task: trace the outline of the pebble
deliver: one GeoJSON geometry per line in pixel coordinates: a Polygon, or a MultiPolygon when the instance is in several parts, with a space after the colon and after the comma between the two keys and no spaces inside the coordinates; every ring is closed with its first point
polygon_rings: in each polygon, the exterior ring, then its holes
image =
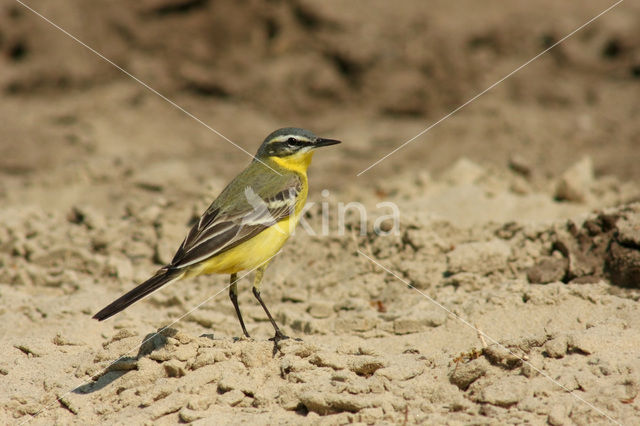
{"type": "Polygon", "coordinates": [[[554,426],[562,426],[568,423],[569,420],[566,415],[566,407],[560,404],[556,404],[550,409],[547,420],[548,424],[554,426]]]}
{"type": "Polygon", "coordinates": [[[478,358],[466,363],[461,362],[456,364],[452,372],[450,373],[449,378],[450,382],[462,390],[466,390],[469,386],[469,385],[482,376],[485,375],[488,369],[489,365],[488,361],[484,358],[478,358]]]}
{"type": "Polygon", "coordinates": [[[577,352],[589,355],[595,353],[600,345],[604,343],[607,344],[595,333],[590,331],[594,329],[590,329],[582,332],[577,332],[568,336],[568,350],[572,352],[577,352]]]}
{"type": "Polygon", "coordinates": [[[539,284],[544,284],[561,281],[566,275],[568,267],[568,260],[564,258],[560,259],[552,257],[545,257],[527,271],[527,278],[530,283],[539,284]]]}
{"type": "Polygon", "coordinates": [[[521,358],[517,356],[515,352],[503,346],[495,344],[487,346],[483,351],[483,353],[486,357],[492,364],[501,366],[508,369],[512,369],[517,367],[522,364],[521,358]]]}
{"type": "Polygon", "coordinates": [[[216,400],[222,404],[231,406],[235,406],[239,404],[243,400],[245,396],[243,392],[237,389],[233,389],[221,395],[216,400]]]}
{"type": "Polygon", "coordinates": [[[594,179],[594,172],[592,160],[588,157],[585,157],[564,172],[556,184],[554,197],[559,200],[581,203],[585,201],[589,193],[590,187],[594,179]]]}
{"type": "Polygon", "coordinates": [[[186,374],[184,366],[184,363],[174,359],[175,360],[170,360],[162,364],[166,372],[169,377],[182,377],[186,374]]]}
{"type": "Polygon", "coordinates": [[[376,372],[378,370],[386,366],[387,364],[384,360],[376,357],[364,355],[365,356],[357,356],[349,357],[347,363],[349,369],[358,375],[369,376],[376,372]]]}
{"type": "Polygon", "coordinates": [[[186,407],[183,407],[179,412],[179,417],[182,422],[189,423],[193,422],[202,418],[205,417],[206,414],[201,411],[198,411],[190,409],[186,407]]]}
{"type": "Polygon", "coordinates": [[[617,240],[626,246],[640,248],[640,209],[637,209],[638,211],[620,220],[615,224],[618,231],[617,240]]]}
{"type": "Polygon", "coordinates": [[[564,357],[567,351],[568,344],[566,336],[560,336],[546,342],[544,346],[544,351],[549,357],[556,358],[560,358],[564,357]]]}

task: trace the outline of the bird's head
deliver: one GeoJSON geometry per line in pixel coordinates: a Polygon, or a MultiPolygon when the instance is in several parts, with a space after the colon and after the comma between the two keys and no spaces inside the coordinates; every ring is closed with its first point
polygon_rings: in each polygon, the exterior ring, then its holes
{"type": "Polygon", "coordinates": [[[283,128],[273,132],[265,138],[257,153],[256,157],[260,159],[269,158],[277,158],[294,161],[303,159],[308,157],[310,161],[311,153],[317,148],[341,143],[337,140],[322,138],[317,136],[310,131],[299,128],[283,128]]]}

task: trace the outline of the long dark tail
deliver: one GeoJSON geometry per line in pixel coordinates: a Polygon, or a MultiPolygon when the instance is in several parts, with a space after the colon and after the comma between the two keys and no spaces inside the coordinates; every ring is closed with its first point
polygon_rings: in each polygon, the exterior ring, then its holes
{"type": "Polygon", "coordinates": [[[93,318],[101,321],[107,319],[157,290],[161,287],[180,278],[184,271],[173,269],[161,269],[158,273],[119,298],[95,314],[93,318]]]}

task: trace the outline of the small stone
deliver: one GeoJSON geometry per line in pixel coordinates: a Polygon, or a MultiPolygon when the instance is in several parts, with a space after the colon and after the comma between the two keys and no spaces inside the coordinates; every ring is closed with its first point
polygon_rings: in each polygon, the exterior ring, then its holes
{"type": "Polygon", "coordinates": [[[299,400],[306,408],[309,412],[313,412],[318,414],[322,416],[335,412],[329,405],[324,397],[325,396],[323,393],[315,391],[308,391],[302,392],[299,396],[299,400]]]}
{"type": "Polygon", "coordinates": [[[209,395],[199,398],[195,397],[189,401],[186,407],[187,408],[194,411],[201,411],[206,410],[214,403],[217,398],[217,395],[209,395]]]}
{"type": "Polygon", "coordinates": [[[469,386],[470,384],[485,374],[490,364],[483,358],[478,358],[466,363],[458,362],[449,376],[449,381],[460,389],[465,391],[469,386]]]}
{"type": "Polygon", "coordinates": [[[563,201],[578,202],[584,202],[588,195],[592,183],[594,179],[594,173],[592,161],[589,157],[584,157],[565,172],[557,183],[555,191],[555,198],[563,201]]]}
{"type": "Polygon", "coordinates": [[[485,356],[492,364],[501,366],[510,369],[516,368],[522,364],[521,358],[516,355],[506,347],[496,344],[492,344],[487,347],[482,351],[485,356]]]}
{"type": "Polygon", "coordinates": [[[616,241],[612,241],[609,247],[605,260],[605,269],[612,283],[619,286],[634,288],[640,288],[640,248],[635,248],[625,247],[616,241]]]}
{"type": "Polygon", "coordinates": [[[577,332],[568,336],[568,351],[573,352],[577,352],[588,355],[595,353],[601,345],[606,342],[598,334],[590,331],[595,329],[590,329],[582,332],[577,332]]]}
{"type": "Polygon", "coordinates": [[[640,211],[637,211],[633,214],[631,214],[627,217],[621,219],[615,224],[618,232],[616,239],[622,244],[628,247],[633,247],[640,248],[640,211]]]}
{"type": "Polygon", "coordinates": [[[183,407],[179,412],[179,416],[180,420],[186,423],[194,422],[195,421],[204,417],[205,417],[206,414],[200,411],[193,410],[186,407],[183,407]]]}
{"type": "Polygon", "coordinates": [[[291,411],[295,410],[298,408],[300,401],[297,396],[296,392],[291,386],[283,385],[278,390],[278,395],[276,399],[279,406],[286,410],[291,411]]]}
{"type": "Polygon", "coordinates": [[[384,360],[371,356],[360,356],[350,357],[348,363],[348,369],[359,375],[367,376],[371,375],[381,368],[386,367],[386,363],[384,360]]]}
{"type": "Polygon", "coordinates": [[[546,342],[544,346],[544,351],[549,357],[556,358],[560,358],[564,357],[567,351],[567,340],[566,336],[560,336],[546,342]]]}
{"type": "Polygon", "coordinates": [[[183,377],[186,373],[184,367],[184,363],[174,359],[175,360],[170,360],[164,363],[163,365],[168,376],[171,377],[183,377]]]}
{"type": "Polygon", "coordinates": [[[243,392],[237,389],[234,389],[219,396],[217,400],[220,403],[224,405],[235,406],[239,404],[243,400],[245,396],[243,392]]]}
{"type": "Polygon", "coordinates": [[[539,284],[545,284],[553,282],[558,282],[563,280],[567,272],[568,266],[568,260],[564,258],[560,259],[552,257],[546,257],[530,268],[527,272],[527,278],[530,283],[539,284]]]}
{"type": "Polygon", "coordinates": [[[524,377],[531,378],[536,377],[539,373],[538,368],[537,370],[531,362],[524,362],[521,369],[521,373],[524,377]]]}
{"type": "Polygon", "coordinates": [[[556,404],[550,409],[547,420],[548,424],[552,426],[562,426],[568,423],[569,419],[567,418],[566,411],[566,407],[560,404],[556,404]]]}

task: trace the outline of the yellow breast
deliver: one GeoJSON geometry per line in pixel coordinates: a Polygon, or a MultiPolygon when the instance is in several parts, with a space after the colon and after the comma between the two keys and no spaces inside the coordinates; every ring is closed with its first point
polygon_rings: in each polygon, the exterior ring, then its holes
{"type": "Polygon", "coordinates": [[[272,226],[264,230],[259,234],[254,237],[231,249],[197,265],[187,272],[187,276],[191,276],[216,273],[221,274],[230,274],[245,270],[252,270],[269,260],[280,250],[290,235],[298,221],[299,216],[298,214],[290,218],[283,220],[272,226]]]}
{"type": "Polygon", "coordinates": [[[300,215],[307,199],[308,187],[306,172],[311,162],[313,152],[290,155],[284,158],[274,157],[268,158],[282,168],[296,172],[302,180],[302,189],[298,197],[296,207],[293,215],[264,230],[256,236],[229,250],[191,267],[185,274],[185,278],[205,274],[230,274],[245,270],[253,270],[269,260],[280,250],[293,231],[299,220],[300,215]]]}

